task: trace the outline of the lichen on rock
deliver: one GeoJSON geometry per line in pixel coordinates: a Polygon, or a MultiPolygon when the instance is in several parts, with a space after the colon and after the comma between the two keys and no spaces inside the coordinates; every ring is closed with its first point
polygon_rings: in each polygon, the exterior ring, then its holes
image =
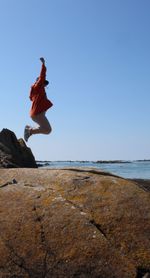
{"type": "Polygon", "coordinates": [[[32,278],[41,277],[49,278],[54,277],[64,277],[68,278],[77,277],[94,278],[98,277],[107,278],[140,278],[149,273],[150,267],[150,240],[149,236],[150,226],[150,198],[149,192],[144,190],[135,182],[108,174],[101,171],[81,169],[0,169],[0,185],[4,185],[0,189],[0,277],[4,278],[17,277],[32,278]]]}

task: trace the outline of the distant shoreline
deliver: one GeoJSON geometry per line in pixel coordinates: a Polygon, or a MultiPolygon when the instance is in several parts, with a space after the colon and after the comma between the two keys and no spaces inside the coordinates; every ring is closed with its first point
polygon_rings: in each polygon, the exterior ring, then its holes
{"type": "Polygon", "coordinates": [[[141,160],[99,160],[95,161],[85,160],[58,160],[54,161],[46,160],[37,160],[36,162],[38,166],[39,167],[46,166],[50,164],[51,163],[76,163],[74,162],[79,163],[85,163],[102,164],[123,164],[127,163],[144,162],[150,162],[150,159],[145,159],[141,160]]]}

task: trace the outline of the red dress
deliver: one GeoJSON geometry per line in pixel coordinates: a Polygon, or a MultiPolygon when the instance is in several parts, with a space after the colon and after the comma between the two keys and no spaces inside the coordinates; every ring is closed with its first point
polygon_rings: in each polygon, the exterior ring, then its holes
{"type": "Polygon", "coordinates": [[[42,64],[42,66],[39,78],[38,79],[31,87],[30,95],[30,99],[32,102],[32,106],[30,110],[30,115],[31,117],[46,111],[51,107],[53,106],[52,102],[49,100],[48,99],[45,90],[44,83],[45,85],[46,75],[46,68],[44,64],[42,64]]]}

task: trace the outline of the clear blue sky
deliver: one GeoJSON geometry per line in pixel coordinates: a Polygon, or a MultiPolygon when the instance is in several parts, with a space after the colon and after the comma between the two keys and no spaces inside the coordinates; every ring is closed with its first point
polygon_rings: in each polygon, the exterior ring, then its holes
{"type": "Polygon", "coordinates": [[[47,77],[50,82],[47,94],[54,104],[53,108],[46,112],[53,128],[52,134],[47,136],[41,135],[32,136],[29,140],[28,145],[32,150],[37,160],[85,160],[116,159],[150,159],[150,20],[150,0],[39,0],[0,0],[0,32],[1,36],[0,51],[1,68],[0,81],[1,86],[0,90],[1,102],[0,114],[1,118],[0,129],[7,128],[15,132],[17,138],[23,137],[23,132],[25,124],[32,124],[29,114],[30,105],[29,94],[30,87],[39,73],[41,64],[39,60],[41,56],[45,57],[47,64],[47,77]]]}

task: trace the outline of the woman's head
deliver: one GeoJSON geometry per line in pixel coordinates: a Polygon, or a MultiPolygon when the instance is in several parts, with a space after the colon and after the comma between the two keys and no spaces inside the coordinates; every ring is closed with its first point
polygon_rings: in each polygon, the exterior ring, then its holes
{"type": "MultiPolygon", "coordinates": [[[[48,86],[49,82],[48,80],[45,80],[44,85],[44,87],[48,86]]],[[[36,83],[39,79],[39,76],[36,80],[36,83]]]]}

